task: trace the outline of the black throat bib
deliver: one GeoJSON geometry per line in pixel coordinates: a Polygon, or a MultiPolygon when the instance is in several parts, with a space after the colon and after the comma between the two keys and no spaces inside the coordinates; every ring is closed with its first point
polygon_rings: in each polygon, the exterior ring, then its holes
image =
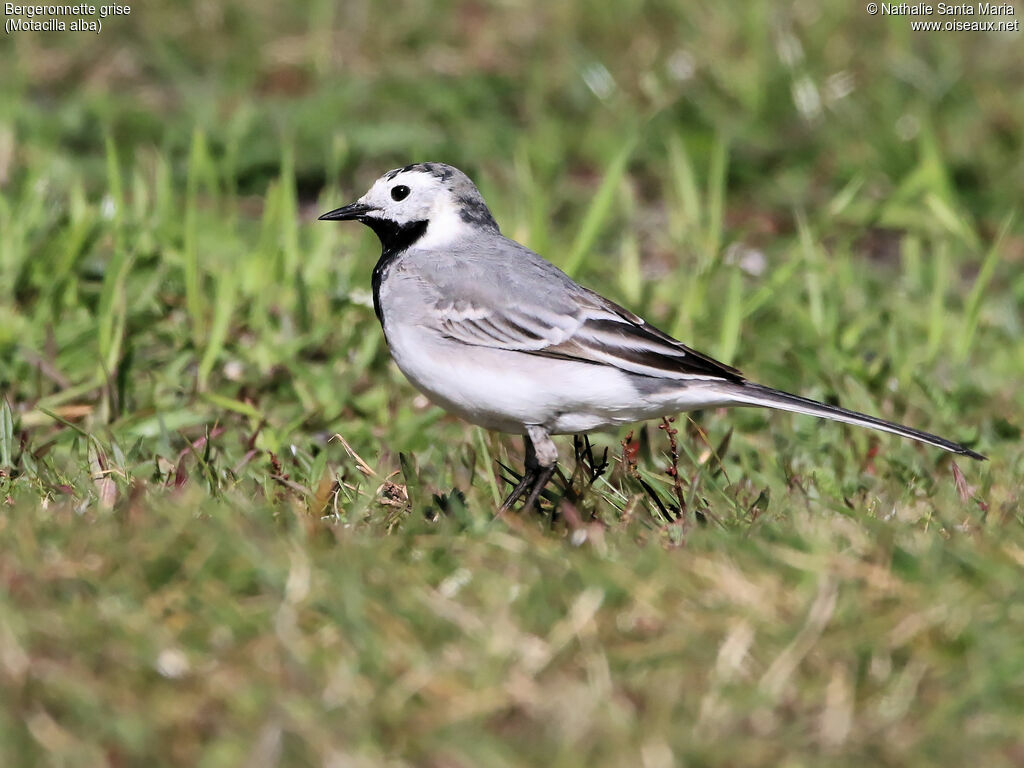
{"type": "Polygon", "coordinates": [[[380,302],[380,289],[388,268],[398,256],[410,247],[424,235],[428,225],[428,221],[418,221],[402,224],[379,218],[367,217],[362,220],[378,237],[382,246],[382,253],[372,272],[372,288],[374,308],[379,321],[383,327],[384,320],[380,302]]]}

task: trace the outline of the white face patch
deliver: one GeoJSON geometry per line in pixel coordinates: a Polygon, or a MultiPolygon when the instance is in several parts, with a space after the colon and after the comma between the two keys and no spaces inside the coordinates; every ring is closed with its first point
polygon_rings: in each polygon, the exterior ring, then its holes
{"type": "Polygon", "coordinates": [[[469,238],[481,228],[498,230],[486,206],[472,182],[459,171],[443,164],[427,163],[391,171],[379,178],[358,202],[372,208],[364,216],[392,222],[400,228],[419,222],[427,222],[426,231],[415,241],[416,247],[428,249],[442,249],[460,238],[469,238]]]}
{"type": "Polygon", "coordinates": [[[454,205],[450,192],[439,179],[431,174],[420,171],[408,171],[396,173],[389,173],[377,180],[371,188],[359,201],[372,206],[378,210],[371,215],[394,222],[400,225],[418,221],[430,221],[439,207],[447,200],[449,207],[454,205]]]}
{"type": "Polygon", "coordinates": [[[416,247],[428,249],[436,249],[443,248],[459,238],[472,237],[470,225],[463,221],[458,208],[454,201],[448,195],[438,196],[429,218],[426,232],[416,243],[416,247]]]}

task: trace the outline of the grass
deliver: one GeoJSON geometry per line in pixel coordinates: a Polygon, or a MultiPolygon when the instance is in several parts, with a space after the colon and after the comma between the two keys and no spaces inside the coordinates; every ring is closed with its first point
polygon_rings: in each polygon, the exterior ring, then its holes
{"type": "Polygon", "coordinates": [[[1024,104],[1018,97],[1021,65],[1013,35],[910,34],[908,25],[836,3],[775,13],[767,7],[576,2],[556,6],[409,2],[383,24],[375,5],[153,4],[105,24],[102,36],[13,34],[0,81],[0,629],[0,764],[423,765],[1019,764],[1024,703],[1021,396],[1024,236],[1019,208],[1024,104]],[[676,420],[677,437],[653,424],[593,437],[595,452],[576,461],[570,438],[560,439],[572,502],[553,517],[493,519],[503,465],[521,466],[521,440],[480,431],[429,406],[391,364],[368,295],[377,243],[362,229],[315,222],[316,214],[355,198],[382,170],[422,159],[449,160],[474,176],[503,228],[592,286],[760,381],[963,440],[992,458],[983,465],[861,430],[753,410],[696,414],[676,420]],[[606,447],[610,468],[591,483],[606,447]]]}

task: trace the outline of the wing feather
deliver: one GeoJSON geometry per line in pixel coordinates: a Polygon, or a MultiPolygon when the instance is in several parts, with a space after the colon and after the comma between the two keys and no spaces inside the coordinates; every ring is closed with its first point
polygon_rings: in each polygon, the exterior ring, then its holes
{"type": "Polygon", "coordinates": [[[744,380],[740,372],[692,349],[647,323],[636,315],[591,291],[582,288],[578,300],[569,311],[527,304],[496,306],[459,300],[459,304],[440,298],[433,308],[445,336],[463,343],[612,366],[633,374],[658,378],[744,380]]]}

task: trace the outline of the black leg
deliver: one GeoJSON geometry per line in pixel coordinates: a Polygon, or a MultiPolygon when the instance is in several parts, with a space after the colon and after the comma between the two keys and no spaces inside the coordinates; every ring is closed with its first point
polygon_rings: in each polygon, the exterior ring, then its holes
{"type": "Polygon", "coordinates": [[[499,509],[499,513],[509,510],[535,480],[536,474],[527,470],[508,496],[505,499],[499,509]]]}
{"type": "Polygon", "coordinates": [[[556,467],[557,451],[547,432],[539,427],[529,427],[524,439],[526,450],[524,475],[501,505],[499,513],[509,510],[522,495],[529,491],[523,510],[525,511],[537,508],[538,499],[546,486],[551,479],[556,467]],[[538,458],[537,445],[539,441],[542,456],[538,458]]]}
{"type": "Polygon", "coordinates": [[[524,512],[535,508],[538,499],[554,473],[556,465],[552,464],[551,466],[542,468],[537,472],[535,481],[528,497],[523,507],[524,512]]]}
{"type": "Polygon", "coordinates": [[[526,451],[523,476],[506,498],[499,509],[499,513],[509,510],[514,504],[535,481],[540,468],[537,460],[535,448],[529,436],[524,434],[526,451]]]}

